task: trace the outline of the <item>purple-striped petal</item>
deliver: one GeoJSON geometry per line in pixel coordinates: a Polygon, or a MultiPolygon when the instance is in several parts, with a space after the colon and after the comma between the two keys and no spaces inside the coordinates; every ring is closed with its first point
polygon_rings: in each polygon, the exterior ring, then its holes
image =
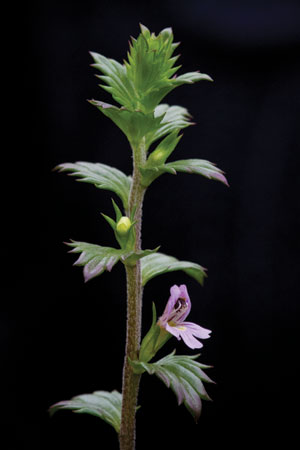
{"type": "Polygon", "coordinates": [[[182,315],[181,313],[180,320],[183,321],[184,321],[187,316],[189,315],[191,308],[191,303],[189,295],[187,289],[186,285],[180,285],[179,290],[180,288],[180,298],[184,299],[187,307],[183,313],[182,315]]]}
{"type": "Polygon", "coordinates": [[[191,309],[191,303],[186,286],[182,285],[179,286],[175,285],[170,288],[170,297],[168,301],[163,314],[158,321],[158,325],[174,336],[179,340],[182,339],[188,347],[193,349],[200,348],[204,345],[196,338],[205,339],[209,338],[211,331],[196,324],[191,322],[185,322],[184,320],[188,315],[191,309]]]}
{"type": "Polygon", "coordinates": [[[181,289],[177,285],[173,285],[170,289],[170,294],[171,294],[168,301],[166,309],[169,312],[171,312],[176,302],[180,296],[181,294],[181,289]]]}
{"type": "Polygon", "coordinates": [[[193,335],[202,339],[208,339],[210,336],[211,330],[205,329],[207,328],[202,327],[197,324],[190,322],[183,322],[181,325],[185,327],[190,330],[193,335]]]}
{"type": "Polygon", "coordinates": [[[198,348],[202,348],[203,346],[203,344],[195,338],[190,330],[186,329],[184,330],[182,330],[181,335],[180,333],[182,339],[185,343],[186,345],[192,349],[198,348]]]}
{"type": "Polygon", "coordinates": [[[187,327],[185,327],[185,323],[183,323],[183,324],[171,326],[168,323],[166,326],[166,331],[167,331],[174,336],[179,340],[183,340],[187,346],[193,349],[196,348],[200,348],[204,345],[193,336],[193,332],[187,327]]]}
{"type": "Polygon", "coordinates": [[[179,329],[178,330],[177,326],[172,326],[167,323],[165,327],[166,331],[167,331],[174,336],[179,340],[181,339],[181,333],[179,329]]]}
{"type": "Polygon", "coordinates": [[[159,321],[162,326],[165,326],[167,322],[173,321],[171,322],[177,323],[185,319],[188,315],[190,311],[191,307],[191,302],[185,285],[179,285],[181,286],[173,285],[170,290],[170,296],[166,306],[164,312],[159,321]]]}

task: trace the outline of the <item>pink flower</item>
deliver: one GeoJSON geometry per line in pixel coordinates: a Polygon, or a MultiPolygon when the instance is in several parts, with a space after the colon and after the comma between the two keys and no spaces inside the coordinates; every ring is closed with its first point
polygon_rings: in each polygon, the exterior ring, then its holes
{"type": "Polygon", "coordinates": [[[157,323],[160,327],[164,329],[169,333],[175,336],[179,340],[182,338],[186,345],[191,348],[200,348],[204,345],[195,338],[206,339],[210,337],[210,330],[204,328],[194,323],[184,321],[189,314],[191,309],[191,302],[185,285],[179,285],[181,286],[173,285],[170,290],[170,296],[163,314],[159,319],[157,323]]]}

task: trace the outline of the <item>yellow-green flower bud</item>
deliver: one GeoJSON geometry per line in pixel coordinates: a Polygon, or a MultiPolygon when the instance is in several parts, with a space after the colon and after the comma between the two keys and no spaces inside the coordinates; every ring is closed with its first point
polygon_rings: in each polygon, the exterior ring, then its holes
{"type": "Polygon", "coordinates": [[[117,223],[116,228],[117,233],[121,236],[125,236],[128,232],[132,224],[131,220],[126,216],[122,216],[117,223]]]}
{"type": "Polygon", "coordinates": [[[148,162],[150,164],[158,165],[164,163],[164,162],[166,158],[165,152],[161,149],[158,149],[154,151],[149,155],[148,162]]]}

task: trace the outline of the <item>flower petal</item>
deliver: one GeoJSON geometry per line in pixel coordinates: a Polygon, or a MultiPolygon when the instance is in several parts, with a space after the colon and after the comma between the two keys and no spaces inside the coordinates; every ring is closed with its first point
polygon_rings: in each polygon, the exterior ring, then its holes
{"type": "Polygon", "coordinates": [[[182,316],[180,318],[183,322],[188,315],[189,315],[191,308],[191,302],[187,289],[186,285],[181,285],[179,286],[180,292],[180,297],[186,300],[187,308],[182,316]]]}
{"type": "Polygon", "coordinates": [[[166,331],[167,331],[174,336],[179,340],[183,339],[183,340],[187,346],[193,349],[198,348],[202,348],[203,346],[204,345],[193,336],[193,331],[189,329],[189,328],[185,326],[185,322],[181,324],[172,326],[168,324],[166,324],[166,331]]]}
{"type": "Polygon", "coordinates": [[[164,328],[166,323],[167,323],[174,308],[174,306],[179,297],[181,292],[179,287],[177,285],[173,285],[170,289],[170,294],[171,294],[169,298],[162,316],[160,317],[159,321],[164,328]]]}
{"type": "Polygon", "coordinates": [[[181,330],[178,329],[177,326],[172,326],[167,323],[165,326],[166,331],[173,335],[174,336],[179,340],[181,339],[181,330]]]}
{"type": "MultiPolygon", "coordinates": [[[[185,329],[181,331],[180,335],[187,346],[191,348],[192,349],[198,348],[202,348],[203,346],[203,344],[194,337],[191,331],[187,328],[185,328],[185,329]]],[[[183,326],[182,328],[184,328],[183,326]]]]}
{"type": "Polygon", "coordinates": [[[194,323],[190,322],[184,322],[180,324],[178,324],[185,327],[191,331],[193,335],[202,339],[208,339],[210,336],[211,330],[209,330],[194,323]]]}
{"type": "Polygon", "coordinates": [[[173,308],[176,302],[181,295],[181,289],[177,285],[173,285],[170,289],[170,295],[171,293],[169,300],[168,299],[168,304],[172,305],[172,306],[171,310],[173,308]]]}

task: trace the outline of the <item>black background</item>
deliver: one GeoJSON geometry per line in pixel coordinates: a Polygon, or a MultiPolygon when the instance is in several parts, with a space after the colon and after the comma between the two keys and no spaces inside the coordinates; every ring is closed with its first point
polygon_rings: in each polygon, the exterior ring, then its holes
{"type": "MultiPolygon", "coordinates": [[[[201,421],[196,425],[183,406],[177,407],[174,394],[157,379],[145,375],[142,380],[137,419],[137,450],[152,445],[159,449],[226,445],[240,449],[251,442],[268,447],[282,440],[287,445],[295,427],[293,408],[296,393],[297,331],[299,261],[299,86],[300,8],[297,1],[186,1],[176,4],[172,2],[88,1],[39,1],[18,13],[25,30],[19,34],[15,55],[23,57],[21,84],[22,94],[17,103],[20,126],[13,134],[13,158],[25,157],[27,174],[18,186],[16,216],[12,232],[18,250],[13,252],[4,289],[5,301],[1,316],[1,342],[4,372],[9,375],[2,391],[10,395],[5,416],[13,427],[9,448],[51,449],[118,448],[114,429],[94,417],[61,412],[49,420],[47,410],[51,404],[78,394],[101,390],[120,389],[124,349],[126,308],[124,271],[121,265],[84,285],[81,268],[73,268],[74,256],[68,254],[63,242],[72,239],[114,246],[113,234],[99,213],[112,215],[111,194],[52,171],[60,162],[97,161],[117,167],[126,173],[131,173],[131,157],[126,139],[119,129],[85,100],[92,98],[110,102],[110,96],[98,87],[88,51],[95,51],[120,61],[126,57],[129,37],[139,35],[139,21],[156,33],[172,25],[176,41],[180,41],[182,73],[199,69],[213,77],[214,83],[203,82],[178,88],[164,100],[169,103],[185,106],[192,114],[197,126],[186,129],[173,159],[202,158],[214,162],[226,172],[231,188],[195,175],[164,175],[154,182],[144,200],[143,248],[153,248],[161,244],[161,251],[184,260],[196,261],[209,269],[204,288],[181,272],[160,276],[148,283],[144,293],[143,330],[147,330],[151,321],[151,304],[153,300],[161,314],[173,284],[187,284],[193,304],[190,320],[213,330],[211,339],[204,342],[201,362],[215,366],[208,373],[218,384],[206,387],[214,402],[204,403],[201,421]]],[[[173,339],[166,349],[190,354],[194,353],[173,339]]]]}

